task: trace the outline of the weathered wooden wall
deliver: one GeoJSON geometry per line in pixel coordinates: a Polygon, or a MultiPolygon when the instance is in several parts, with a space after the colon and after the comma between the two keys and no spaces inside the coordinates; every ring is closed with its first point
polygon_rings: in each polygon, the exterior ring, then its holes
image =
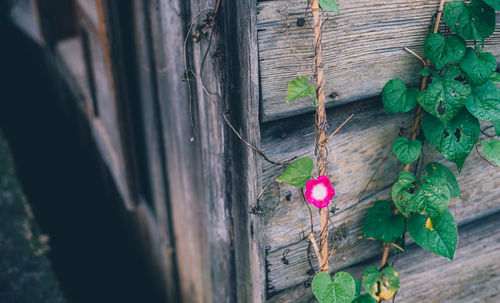
{"type": "MultiPolygon", "coordinates": [[[[327,102],[328,130],[332,131],[351,114],[356,115],[329,144],[330,173],[337,193],[333,201],[339,209],[331,218],[333,225],[329,235],[337,250],[330,262],[331,271],[346,270],[360,279],[362,267],[369,263],[378,264],[381,252],[381,246],[373,241],[358,239],[362,234],[362,226],[367,209],[378,199],[390,199],[390,189],[398,173],[403,167],[392,154],[392,141],[399,135],[407,135],[413,119],[412,114],[390,116],[386,114],[378,96],[386,82],[395,77],[400,77],[417,87],[419,79],[418,72],[422,67],[420,61],[402,49],[404,45],[420,54],[432,18],[440,2],[427,0],[359,1],[338,0],[341,15],[329,15],[323,27],[326,88],[327,95],[334,92],[339,96],[327,102]]],[[[395,302],[492,302],[498,287],[492,279],[500,270],[500,256],[494,249],[486,248],[480,243],[497,245],[494,222],[500,209],[500,170],[487,164],[473,151],[458,179],[463,197],[452,200],[450,208],[460,227],[461,240],[455,261],[451,262],[410,245],[409,252],[399,257],[395,266],[402,274],[402,290],[395,302]],[[461,268],[471,269],[466,278],[457,276],[461,268]],[[448,291],[440,290],[450,284],[448,291]]],[[[261,137],[263,150],[275,159],[288,159],[294,156],[314,156],[314,107],[311,100],[300,100],[286,105],[285,100],[288,81],[299,75],[312,76],[313,53],[311,29],[306,11],[307,1],[283,0],[258,1],[258,36],[261,94],[261,137]],[[296,25],[297,19],[306,17],[304,27],[296,25]]],[[[267,279],[267,297],[270,302],[312,302],[307,244],[303,239],[309,232],[309,214],[300,192],[293,187],[272,182],[283,168],[263,162],[263,185],[271,181],[262,198],[264,241],[266,247],[267,279]],[[285,253],[288,265],[282,260],[285,253]]],[[[424,146],[424,162],[440,161],[457,173],[456,168],[429,146],[424,146]]],[[[500,29],[488,39],[486,49],[500,58],[500,29]]],[[[316,233],[319,233],[319,212],[313,210],[316,233]]],[[[317,262],[311,249],[311,262],[317,269],[317,262]]]]}

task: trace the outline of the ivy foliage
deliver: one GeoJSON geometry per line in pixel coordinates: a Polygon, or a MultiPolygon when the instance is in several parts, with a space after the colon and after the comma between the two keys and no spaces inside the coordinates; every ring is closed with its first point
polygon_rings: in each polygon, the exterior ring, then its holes
{"type": "Polygon", "coordinates": [[[367,212],[363,229],[365,238],[373,238],[376,240],[386,243],[390,243],[401,237],[405,230],[404,216],[393,213],[390,202],[388,201],[377,201],[373,207],[367,212]]]}
{"type": "Polygon", "coordinates": [[[301,76],[295,78],[288,83],[288,90],[286,98],[286,102],[288,103],[300,98],[311,96],[314,96],[314,102],[316,105],[316,92],[314,86],[309,84],[309,79],[305,76],[301,76]]]}
{"type": "Polygon", "coordinates": [[[368,266],[365,270],[363,274],[362,281],[362,285],[368,295],[369,295],[373,298],[378,302],[381,300],[387,300],[393,297],[395,293],[400,287],[400,280],[398,272],[393,268],[389,266],[380,271],[377,267],[373,266],[368,266]]]}
{"type": "Polygon", "coordinates": [[[319,303],[350,303],[354,300],[356,292],[356,286],[354,278],[349,274],[345,272],[337,272],[334,277],[333,281],[328,273],[320,272],[314,276],[311,287],[312,291],[319,303]]]}
{"type": "MultiPolygon", "coordinates": [[[[396,78],[387,82],[382,91],[382,102],[388,114],[404,113],[414,109],[417,103],[422,107],[421,130],[426,141],[446,159],[454,163],[460,173],[469,154],[477,144],[481,145],[483,155],[493,163],[500,166],[500,140],[496,138],[479,142],[480,134],[480,120],[493,123],[496,135],[500,137],[500,92],[495,82],[500,82],[500,74],[496,72],[497,62],[492,54],[484,50],[484,40],[494,32],[496,23],[495,10],[500,10],[500,0],[474,0],[470,1],[454,0],[447,3],[443,12],[444,21],[453,34],[447,31],[429,34],[424,44],[424,53],[430,64],[418,73],[427,79],[427,88],[420,90],[407,86],[402,79],[396,78]],[[472,40],[473,47],[467,47],[466,40],[472,40]]],[[[383,230],[380,222],[386,222],[389,215],[399,214],[406,217],[405,226],[417,244],[430,251],[450,259],[453,258],[458,240],[457,227],[452,214],[447,210],[451,198],[460,197],[460,188],[453,172],[446,166],[440,163],[434,162],[427,164],[424,175],[417,177],[407,169],[401,172],[392,187],[391,196],[395,211],[391,211],[392,205],[378,201],[367,213],[364,228],[364,236],[384,242],[388,240],[397,241],[402,238],[383,230]],[[375,213],[380,217],[377,221],[372,218],[375,213]]],[[[395,139],[393,146],[394,153],[404,166],[419,160],[423,141],[400,137],[395,139]]]]}
{"type": "Polygon", "coordinates": [[[304,187],[308,180],[312,178],[313,160],[309,157],[302,157],[293,161],[286,169],[276,180],[277,182],[290,184],[295,187],[304,187]]]}
{"type": "Polygon", "coordinates": [[[326,11],[333,12],[338,14],[339,12],[339,10],[336,0],[319,0],[319,2],[320,8],[326,11]]]}

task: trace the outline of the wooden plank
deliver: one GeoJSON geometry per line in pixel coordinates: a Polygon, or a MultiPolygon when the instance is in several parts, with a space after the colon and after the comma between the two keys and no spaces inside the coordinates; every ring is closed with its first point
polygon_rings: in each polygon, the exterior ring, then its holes
{"type": "MultiPolygon", "coordinates": [[[[459,230],[460,241],[453,261],[444,258],[433,254],[419,247],[415,244],[410,245],[406,254],[401,255],[393,265],[399,271],[401,282],[401,287],[394,302],[416,303],[421,302],[435,303],[456,302],[498,302],[500,298],[500,256],[498,252],[500,248],[500,212],[463,226],[459,230]]],[[[316,302],[313,298],[310,288],[303,285],[298,285],[274,296],[267,302],[294,303],[316,302]]],[[[380,260],[378,256],[369,261],[344,270],[352,274],[356,278],[361,279],[363,270],[369,265],[378,266],[380,260]]],[[[389,261],[393,263],[394,257],[389,261]]]]}
{"type": "MultiPolygon", "coordinates": [[[[400,134],[408,131],[412,123],[412,118],[410,114],[389,116],[385,113],[380,100],[367,100],[360,102],[341,106],[328,113],[329,131],[333,129],[353,112],[356,117],[331,140],[329,159],[334,162],[329,172],[334,179],[334,184],[337,194],[333,201],[340,210],[331,219],[335,227],[332,232],[332,241],[338,250],[331,259],[332,270],[343,268],[366,259],[380,252],[380,248],[370,241],[357,239],[361,234],[365,213],[375,199],[386,199],[390,197],[390,189],[398,173],[403,167],[392,154],[391,149],[392,141],[400,134]],[[359,196],[372,176],[377,171],[362,200],[358,203],[359,196]],[[389,154],[387,161],[382,160],[389,154]]],[[[266,258],[271,267],[268,277],[271,288],[270,295],[281,290],[304,282],[309,278],[308,273],[307,244],[301,240],[309,231],[309,214],[299,191],[289,186],[271,184],[264,195],[262,203],[264,214],[265,245],[271,246],[266,258]],[[286,249],[290,249],[287,256],[289,264],[284,264],[281,260],[286,249]]],[[[463,192],[462,198],[452,200],[451,208],[460,223],[467,222],[490,212],[500,210],[500,203],[498,199],[500,180],[500,170],[490,166],[478,157],[474,150],[468,159],[458,180],[463,192]]],[[[309,114],[263,125],[262,132],[262,148],[277,159],[288,159],[294,156],[313,156],[315,139],[313,126],[314,116],[309,114]]],[[[430,147],[424,146],[424,158],[426,162],[437,160],[443,162],[442,157],[430,147]]],[[[264,162],[264,184],[281,169],[264,162]]],[[[319,213],[313,210],[314,222],[319,223],[319,213]]],[[[315,231],[319,233],[319,226],[315,225],[315,231]]],[[[444,163],[450,167],[451,163],[444,163]]],[[[312,262],[317,264],[313,257],[312,262]]]]}
{"type": "Polygon", "coordinates": [[[42,27],[40,21],[40,16],[37,1],[33,0],[14,0],[6,5],[10,7],[9,17],[13,22],[17,26],[27,35],[37,43],[41,45],[45,44],[42,27]]]}
{"type": "MultiPolygon", "coordinates": [[[[326,107],[330,107],[378,95],[387,81],[396,77],[400,77],[416,88],[420,82],[417,73],[422,67],[421,63],[414,57],[403,50],[403,45],[423,55],[423,45],[431,19],[438,7],[439,0],[338,0],[340,15],[331,15],[324,25],[323,43],[324,49],[326,107]],[[334,92],[339,96],[334,99],[327,97],[334,92]]],[[[313,76],[313,51],[311,30],[307,21],[303,27],[296,26],[297,19],[305,16],[307,1],[299,0],[258,1],[258,35],[260,67],[262,120],[267,121],[314,110],[314,106],[310,99],[297,100],[287,105],[284,101],[287,89],[287,83],[296,76],[301,75],[313,76]]],[[[500,26],[486,41],[486,50],[500,56],[500,26]]]]}
{"type": "MultiPolygon", "coordinates": [[[[235,238],[236,302],[246,302],[259,303],[265,300],[265,290],[264,253],[262,242],[262,217],[250,215],[248,211],[256,202],[261,186],[262,177],[261,173],[262,165],[260,156],[250,149],[231,133],[232,145],[233,181],[234,199],[238,203],[233,203],[232,210],[235,238]]],[[[259,105],[259,83],[257,39],[256,1],[238,0],[225,2],[224,6],[226,35],[225,40],[231,42],[226,44],[227,76],[228,82],[226,96],[232,114],[231,119],[244,138],[256,146],[260,146],[259,105]]]]}
{"type": "Polygon", "coordinates": [[[151,237],[158,242],[152,241],[152,247],[157,257],[157,261],[161,266],[163,278],[158,283],[163,283],[162,287],[166,301],[173,302],[179,299],[179,289],[177,268],[175,262],[175,243],[173,238],[172,221],[168,198],[168,188],[166,178],[166,164],[163,137],[161,124],[158,114],[159,107],[158,103],[157,86],[152,46],[151,27],[149,16],[149,2],[133,0],[134,20],[134,32],[136,43],[139,96],[142,111],[148,166],[154,210],[154,232],[151,237]]]}

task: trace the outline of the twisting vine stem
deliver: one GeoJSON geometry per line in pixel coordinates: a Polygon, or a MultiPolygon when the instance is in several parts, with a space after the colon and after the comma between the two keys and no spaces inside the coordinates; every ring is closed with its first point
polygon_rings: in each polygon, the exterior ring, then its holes
{"type": "MultiPolygon", "coordinates": [[[[317,134],[316,145],[317,161],[318,165],[319,175],[326,176],[327,174],[327,155],[325,129],[327,123],[326,120],[324,86],[324,76],[322,52],[322,39],[321,22],[319,0],[311,0],[311,8],[313,19],[314,47],[315,55],[316,94],[317,102],[318,102],[316,110],[316,130],[317,134]]],[[[322,208],[320,211],[320,229],[321,227],[320,238],[321,256],[320,271],[327,272],[329,271],[328,249],[328,208],[322,208]]]]}

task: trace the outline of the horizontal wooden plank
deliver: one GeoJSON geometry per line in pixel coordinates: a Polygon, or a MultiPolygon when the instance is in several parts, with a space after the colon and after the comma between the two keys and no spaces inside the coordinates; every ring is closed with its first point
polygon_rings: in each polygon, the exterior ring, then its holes
{"type": "MultiPolygon", "coordinates": [[[[412,116],[408,114],[389,116],[385,113],[380,100],[368,100],[341,106],[329,112],[328,117],[330,132],[353,112],[355,117],[330,142],[329,160],[333,163],[328,173],[334,178],[334,184],[337,194],[333,201],[340,210],[331,218],[334,226],[332,232],[332,241],[338,249],[331,259],[332,271],[367,259],[380,252],[380,247],[371,241],[357,239],[362,233],[362,226],[366,211],[376,199],[390,199],[390,189],[398,173],[403,167],[392,154],[391,148],[392,142],[398,135],[407,133],[412,123],[412,116]],[[369,180],[376,173],[368,187],[363,199],[358,203],[359,197],[369,180]]],[[[299,240],[309,232],[310,221],[308,211],[303,201],[300,192],[289,186],[271,183],[264,194],[261,203],[264,214],[265,243],[268,247],[267,262],[271,265],[268,274],[270,295],[283,289],[305,282],[309,277],[307,272],[310,268],[308,263],[306,242],[299,240]],[[287,257],[288,265],[282,262],[283,254],[289,249],[287,257]]],[[[458,180],[463,192],[462,198],[451,200],[451,209],[460,223],[467,222],[492,211],[500,210],[500,202],[498,198],[500,182],[500,170],[491,166],[478,157],[475,150],[468,159],[458,180]]],[[[313,114],[307,114],[302,116],[265,124],[262,128],[262,147],[265,152],[277,159],[288,159],[294,156],[314,156],[314,143],[313,114]]],[[[424,146],[424,158],[426,162],[437,160],[456,170],[449,162],[444,162],[441,156],[428,146],[424,146]]],[[[264,185],[281,171],[278,167],[265,163],[263,167],[264,185]]],[[[319,232],[319,215],[317,209],[313,209],[315,232],[319,232]]]]}
{"type": "MultiPolygon", "coordinates": [[[[496,302],[500,301],[500,248],[500,212],[475,222],[469,223],[459,229],[460,241],[453,261],[444,258],[433,254],[421,248],[414,244],[410,246],[407,253],[398,257],[397,261],[392,264],[399,272],[401,281],[401,287],[394,302],[416,303],[423,302],[431,303],[460,302],[496,302]]],[[[313,298],[310,287],[298,285],[272,297],[268,302],[295,303],[316,302],[313,298]]],[[[377,257],[367,262],[344,270],[352,274],[356,278],[361,279],[363,270],[369,265],[378,265],[381,260],[377,257]]],[[[393,263],[394,257],[389,261],[393,263]]]]}
{"type": "MultiPolygon", "coordinates": [[[[378,95],[387,81],[399,76],[413,86],[417,86],[419,79],[417,73],[422,67],[420,61],[401,48],[405,46],[423,56],[423,44],[432,18],[438,8],[439,0],[338,0],[340,15],[330,15],[323,26],[323,49],[325,76],[325,91],[327,98],[326,106],[330,107],[378,95]],[[333,92],[339,95],[334,99],[328,96],[333,92]]],[[[313,78],[313,49],[310,22],[306,22],[302,28],[297,25],[297,19],[305,16],[307,1],[299,0],[276,0],[258,2],[258,37],[260,68],[262,121],[267,121],[314,110],[314,105],[310,99],[296,100],[289,104],[285,103],[287,84],[294,76],[303,75],[313,78]]],[[[486,40],[486,49],[500,56],[500,26],[495,33],[486,40]]]]}

